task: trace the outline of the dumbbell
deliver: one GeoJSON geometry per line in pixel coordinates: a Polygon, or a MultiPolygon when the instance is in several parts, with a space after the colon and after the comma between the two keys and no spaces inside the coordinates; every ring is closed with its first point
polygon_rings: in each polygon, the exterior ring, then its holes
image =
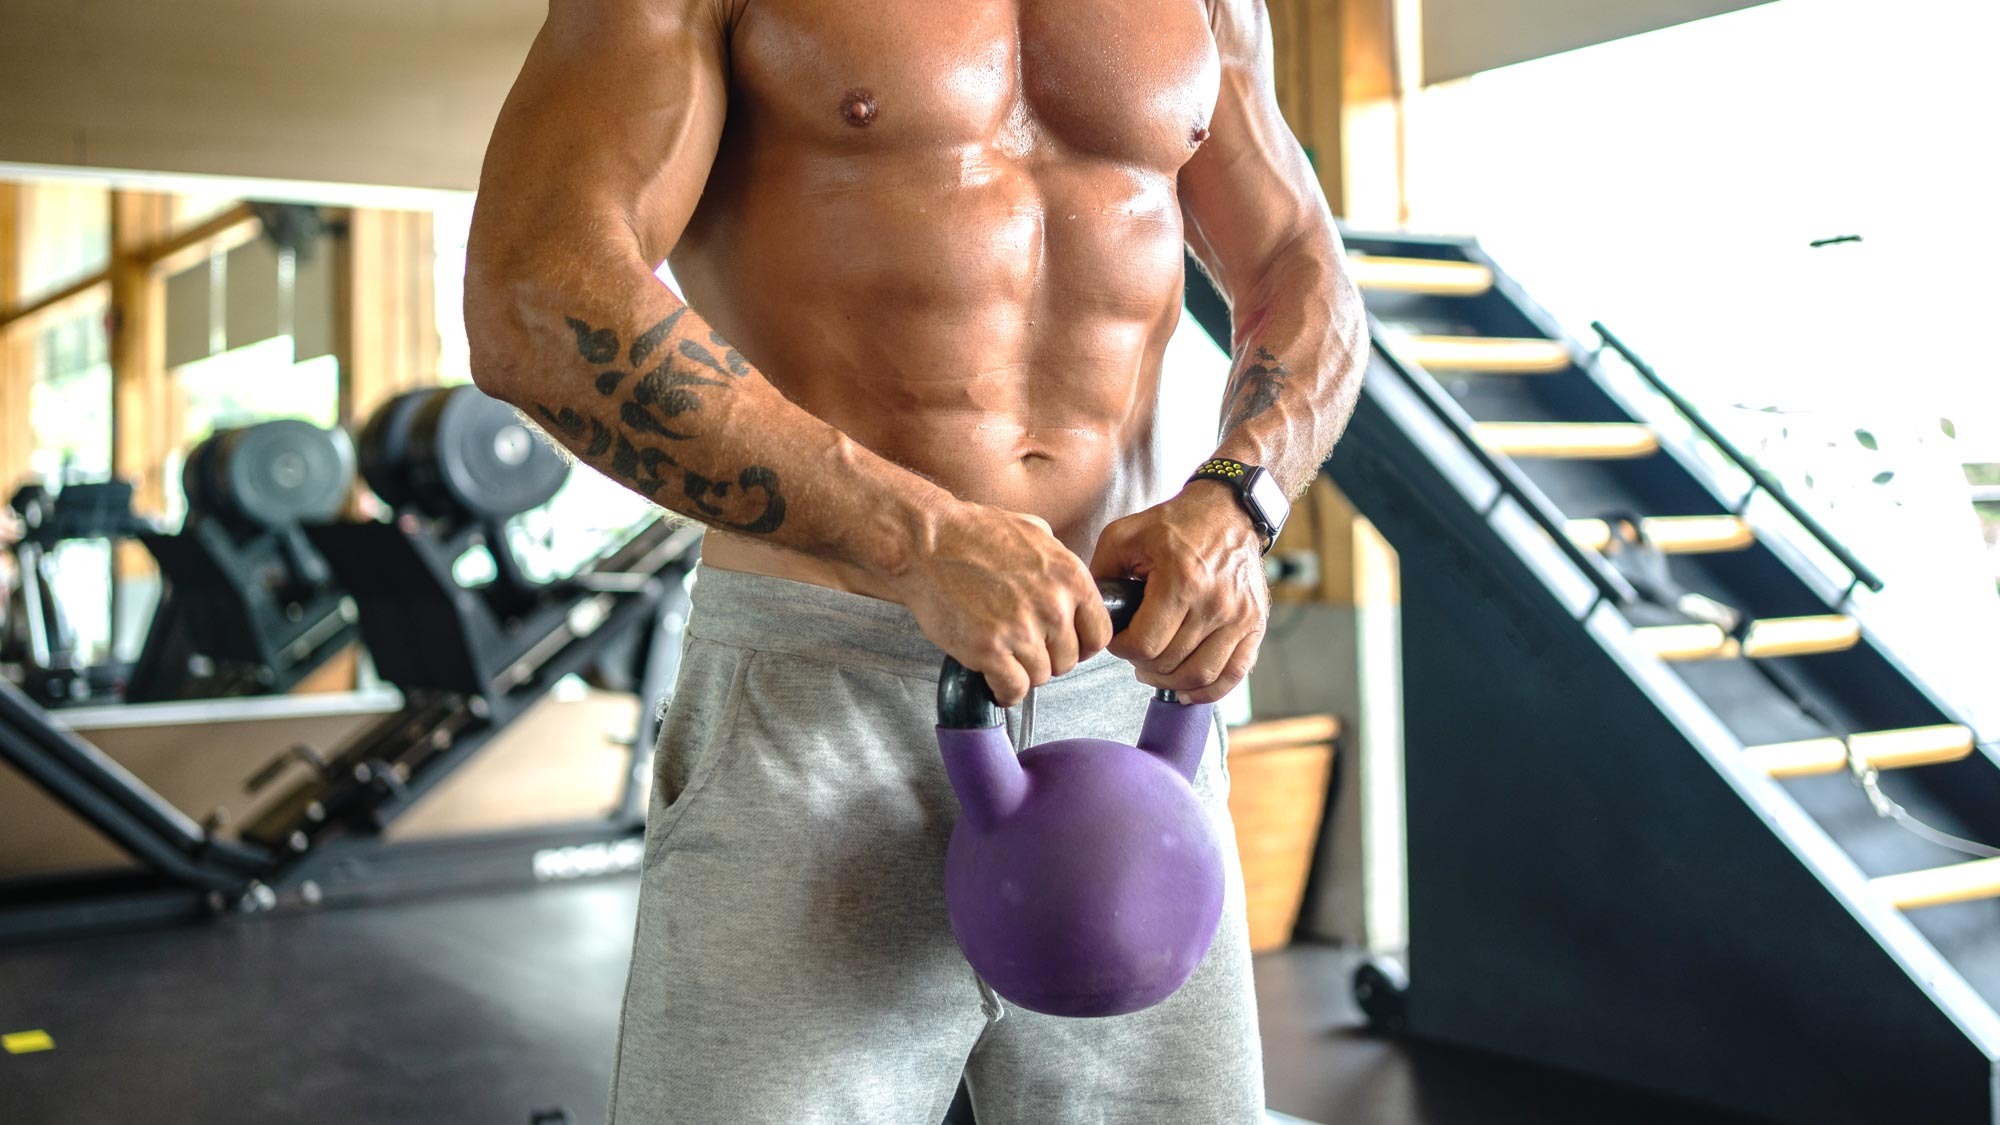
{"type": "Polygon", "coordinates": [[[359,456],[362,475],[376,495],[396,510],[413,509],[433,516],[469,518],[482,521],[503,520],[549,502],[568,480],[569,462],[534,434],[510,407],[468,385],[407,392],[377,409],[362,431],[359,456]]]}
{"type": "Polygon", "coordinates": [[[297,419],[281,419],[243,427],[219,430],[191,450],[183,466],[183,486],[190,512],[216,516],[253,527],[274,529],[332,520],[343,506],[354,479],[354,449],[343,430],[324,430],[297,419]]]}

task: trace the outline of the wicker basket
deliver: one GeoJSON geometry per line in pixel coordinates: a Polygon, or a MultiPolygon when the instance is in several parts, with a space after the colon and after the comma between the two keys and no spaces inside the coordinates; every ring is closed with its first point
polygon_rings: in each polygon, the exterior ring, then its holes
{"type": "Polygon", "coordinates": [[[1339,722],[1330,714],[1247,724],[1230,730],[1230,807],[1243,869],[1251,946],[1254,952],[1277,950],[1288,944],[1297,921],[1325,809],[1339,722]]]}

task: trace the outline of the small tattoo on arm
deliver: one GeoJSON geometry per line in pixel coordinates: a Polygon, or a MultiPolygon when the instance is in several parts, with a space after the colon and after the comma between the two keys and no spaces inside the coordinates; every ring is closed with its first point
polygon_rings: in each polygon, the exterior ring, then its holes
{"type": "Polygon", "coordinates": [[[717,333],[712,330],[708,333],[710,341],[723,352],[723,361],[731,374],[739,378],[747,376],[751,370],[746,360],[717,333]]]}
{"type": "Polygon", "coordinates": [[[631,398],[643,405],[648,405],[676,390],[689,390],[700,387],[714,387],[727,388],[729,383],[700,376],[684,370],[675,370],[670,361],[654,371],[644,376],[632,389],[631,398]]]}
{"type": "Polygon", "coordinates": [[[683,339],[678,346],[679,353],[687,359],[707,367],[719,374],[730,374],[727,368],[711,353],[700,344],[690,339],[683,339]]]}
{"type": "Polygon", "coordinates": [[[627,361],[635,368],[642,366],[665,340],[687,309],[683,305],[633,340],[627,361]]]}
{"type": "Polygon", "coordinates": [[[632,431],[666,438],[670,440],[688,440],[692,435],[670,430],[647,408],[636,403],[628,401],[620,407],[620,420],[632,431]]]}
{"type": "Polygon", "coordinates": [[[556,410],[544,404],[537,404],[537,411],[549,425],[565,436],[580,440],[587,430],[588,420],[571,408],[565,407],[556,410]]]}
{"type": "Polygon", "coordinates": [[[753,534],[767,534],[782,526],[786,513],[786,500],[780,492],[778,474],[767,466],[752,466],[741,471],[735,482],[714,481],[690,471],[685,474],[684,492],[699,511],[717,526],[753,534]]]}
{"type": "Polygon", "coordinates": [[[607,328],[593,328],[583,320],[569,316],[565,321],[575,335],[578,353],[588,362],[594,365],[603,365],[614,361],[618,355],[619,341],[614,330],[607,328]]]}
{"type": "Polygon", "coordinates": [[[1232,378],[1223,414],[1225,432],[1264,414],[1277,403],[1292,375],[1292,371],[1267,348],[1260,346],[1255,351],[1254,362],[1232,378]]]}

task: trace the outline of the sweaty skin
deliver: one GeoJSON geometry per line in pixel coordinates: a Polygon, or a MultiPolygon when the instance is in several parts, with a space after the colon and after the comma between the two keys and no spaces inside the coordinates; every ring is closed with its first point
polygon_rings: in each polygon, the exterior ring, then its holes
{"type": "Polygon", "coordinates": [[[1267,23],[1259,0],[895,0],[862,6],[771,0],[552,0],[550,16],[495,127],[470,239],[466,307],[478,385],[519,407],[578,456],[667,507],[710,525],[705,563],[846,589],[907,604],[933,642],[979,671],[1006,703],[1111,642],[1090,573],[1148,578],[1140,619],[1111,645],[1150,683],[1216,699],[1250,669],[1266,611],[1259,543],[1225,486],[1181,481],[1200,457],[1159,447],[1160,358],[1181,312],[1184,245],[1191,247],[1231,301],[1237,339],[1216,454],[1268,467],[1295,496],[1314,475],[1353,407],[1366,332],[1325,202],[1272,97],[1267,23]],[[653,276],[663,258],[684,290],[686,305],[653,276]]]}

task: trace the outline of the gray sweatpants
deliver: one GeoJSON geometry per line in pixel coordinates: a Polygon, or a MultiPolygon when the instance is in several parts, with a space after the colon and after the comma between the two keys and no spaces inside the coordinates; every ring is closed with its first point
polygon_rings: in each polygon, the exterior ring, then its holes
{"type": "MultiPolygon", "coordinates": [[[[1244,1125],[1262,1120],[1261,1061],[1237,854],[1224,800],[1228,783],[1219,736],[1200,767],[1196,786],[1212,812],[1231,880],[1219,933],[1206,959],[1183,990],[1153,1009],[1110,1019],[1066,1020],[1006,1006],[981,985],[953,942],[942,901],[943,851],[958,810],[935,744],[935,687],[942,658],[903,606],[810,585],[705,567],[698,572],[680,679],[661,734],[637,928],[610,1106],[613,1125],[732,1125],[736,1123],[938,1125],[963,1073],[981,1125],[1244,1125]]],[[[1038,691],[1035,741],[1085,736],[1134,741],[1149,694],[1123,662],[1103,653],[1038,691]]]]}

